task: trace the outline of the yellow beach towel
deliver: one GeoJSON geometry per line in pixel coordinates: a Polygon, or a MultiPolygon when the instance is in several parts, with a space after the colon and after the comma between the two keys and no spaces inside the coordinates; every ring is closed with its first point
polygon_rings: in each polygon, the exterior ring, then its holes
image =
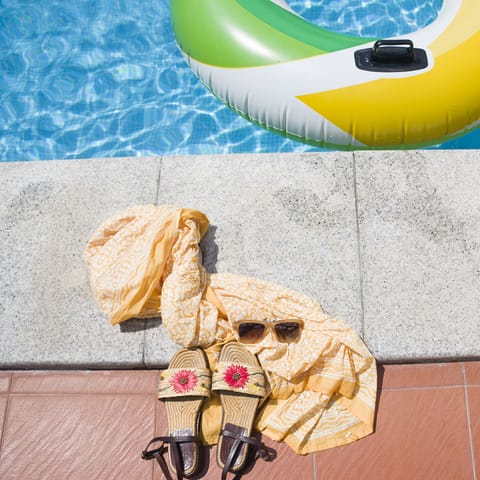
{"type": "MultiPolygon", "coordinates": [[[[370,434],[373,430],[377,386],[375,361],[357,334],[346,324],[327,315],[316,301],[300,293],[262,280],[231,274],[208,274],[199,261],[199,241],[208,228],[208,218],[199,211],[169,206],[146,205],[133,207],[106,221],[95,233],[88,244],[85,253],[93,294],[102,312],[115,324],[133,317],[146,318],[161,315],[163,325],[175,342],[184,347],[200,346],[206,349],[212,369],[222,344],[235,340],[233,326],[240,321],[267,319],[274,321],[297,319],[303,320],[304,328],[298,342],[279,343],[269,334],[259,343],[245,346],[257,356],[267,376],[271,391],[257,418],[257,428],[272,439],[285,442],[298,453],[304,454],[348,443],[370,434]]],[[[202,416],[202,432],[207,443],[216,443],[220,426],[218,399],[213,395],[202,416]]]]}

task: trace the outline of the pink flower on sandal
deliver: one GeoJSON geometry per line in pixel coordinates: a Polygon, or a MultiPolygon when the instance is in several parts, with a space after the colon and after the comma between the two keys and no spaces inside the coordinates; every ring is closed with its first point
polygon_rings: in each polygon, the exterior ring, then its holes
{"type": "Polygon", "coordinates": [[[243,388],[247,383],[249,378],[249,374],[247,368],[243,366],[239,365],[231,364],[226,370],[224,374],[224,380],[230,387],[235,388],[243,388]]]}
{"type": "Polygon", "coordinates": [[[194,390],[198,382],[198,378],[196,374],[191,370],[180,370],[174,374],[170,380],[170,383],[174,391],[179,394],[188,392],[194,390]]]}

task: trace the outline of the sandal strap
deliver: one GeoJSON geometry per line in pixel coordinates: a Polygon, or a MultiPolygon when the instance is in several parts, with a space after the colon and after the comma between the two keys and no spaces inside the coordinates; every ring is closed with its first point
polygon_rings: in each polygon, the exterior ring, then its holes
{"type": "Polygon", "coordinates": [[[274,449],[267,446],[256,438],[246,436],[236,431],[229,430],[228,425],[219,433],[222,435],[234,439],[234,441],[224,465],[222,473],[222,480],[226,480],[227,474],[235,463],[238,455],[240,453],[242,444],[246,443],[256,449],[258,456],[266,461],[272,461],[276,456],[276,452],[274,449]]]}
{"type": "Polygon", "coordinates": [[[158,389],[158,398],[161,399],[169,398],[198,396],[207,397],[210,395],[211,380],[211,374],[209,368],[171,368],[164,370],[161,374],[158,389]]]}
{"type": "Polygon", "coordinates": [[[265,376],[263,370],[258,366],[227,362],[218,361],[215,367],[212,378],[212,390],[217,391],[233,391],[259,397],[264,397],[265,393],[265,376]]]}
{"type": "Polygon", "coordinates": [[[156,459],[164,475],[167,480],[173,480],[166,461],[163,456],[169,448],[164,444],[170,444],[171,448],[177,476],[177,480],[183,480],[184,476],[183,466],[182,466],[180,449],[179,444],[184,443],[193,443],[197,441],[196,437],[192,436],[160,436],[152,439],[147,445],[144,451],[142,451],[141,458],[147,460],[156,459]],[[159,447],[151,450],[147,450],[152,444],[161,441],[162,443],[159,447]]]}

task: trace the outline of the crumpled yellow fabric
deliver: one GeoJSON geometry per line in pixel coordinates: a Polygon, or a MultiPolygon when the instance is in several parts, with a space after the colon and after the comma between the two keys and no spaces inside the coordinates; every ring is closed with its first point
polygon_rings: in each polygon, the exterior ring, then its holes
{"type": "MultiPolygon", "coordinates": [[[[146,318],[161,315],[163,325],[174,341],[184,347],[198,346],[205,348],[212,369],[223,343],[235,340],[232,327],[238,322],[266,318],[275,320],[302,319],[305,326],[298,342],[278,343],[270,332],[259,344],[246,345],[258,358],[270,385],[270,393],[257,417],[257,429],[274,440],[285,442],[298,453],[304,454],[349,443],[373,432],[376,398],[376,363],[361,339],[346,323],[328,316],[316,301],[300,293],[262,280],[227,273],[209,274],[199,262],[199,243],[208,228],[208,218],[200,211],[170,206],[143,205],[133,207],[119,213],[99,227],[88,243],[84,255],[87,263],[92,290],[101,311],[115,324],[133,317],[146,318]]],[[[202,433],[206,443],[216,443],[220,428],[221,410],[217,396],[213,393],[202,414],[202,433]]]]}

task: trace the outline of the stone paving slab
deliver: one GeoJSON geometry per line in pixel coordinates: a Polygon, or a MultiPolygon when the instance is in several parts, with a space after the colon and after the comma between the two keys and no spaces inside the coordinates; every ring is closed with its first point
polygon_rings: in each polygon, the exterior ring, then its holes
{"type": "Polygon", "coordinates": [[[163,330],[160,319],[131,320],[113,328],[98,311],[90,292],[82,252],[92,232],[113,213],[133,205],[157,202],[197,208],[208,215],[212,224],[201,244],[207,269],[212,272],[231,272],[265,279],[304,292],[319,301],[327,312],[346,321],[362,336],[378,360],[391,361],[461,358],[479,358],[480,264],[480,151],[436,151],[386,152],[195,156],[0,163],[0,368],[124,368],[166,365],[176,347],[163,330]]]}
{"type": "Polygon", "coordinates": [[[392,361],[424,359],[476,357],[480,355],[480,151],[434,151],[355,153],[356,165],[365,329],[364,338],[377,358],[392,361]]]}
{"type": "MultiPolygon", "coordinates": [[[[316,299],[328,313],[346,321],[358,332],[362,332],[362,321],[352,153],[300,154],[187,156],[163,158],[158,203],[172,204],[199,209],[209,216],[211,226],[201,245],[206,269],[211,272],[232,273],[261,278],[302,292],[316,299]]],[[[156,352],[155,346],[163,343],[165,332],[161,329],[148,329],[146,336],[146,349],[145,360],[148,365],[157,365],[162,359],[156,352]]]]}
{"type": "Polygon", "coordinates": [[[150,203],[155,202],[161,158],[124,158],[107,160],[20,162],[0,164],[0,366],[20,368],[49,367],[137,367],[143,365],[144,321],[135,321],[124,327],[111,327],[98,311],[91,296],[82,255],[85,245],[93,231],[107,218],[117,211],[137,203],[150,203]]]}

